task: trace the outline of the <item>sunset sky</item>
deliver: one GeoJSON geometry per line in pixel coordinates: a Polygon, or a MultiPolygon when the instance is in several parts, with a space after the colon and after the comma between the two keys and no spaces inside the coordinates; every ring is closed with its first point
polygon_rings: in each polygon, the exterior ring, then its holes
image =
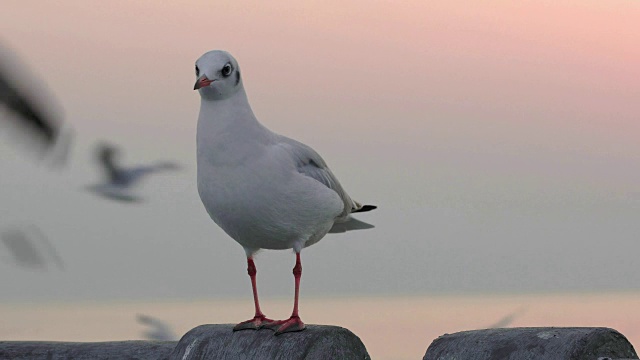
{"type": "MultiPolygon", "coordinates": [[[[379,209],[358,218],[376,225],[376,229],[331,236],[302,252],[304,269],[302,296],[418,294],[472,292],[534,292],[631,290],[640,288],[637,253],[640,248],[640,140],[640,2],[632,0],[588,1],[350,1],[227,2],[195,1],[4,1],[0,18],[0,45],[22,59],[35,80],[32,90],[52,94],[75,133],[73,153],[67,169],[52,172],[34,162],[0,126],[0,228],[33,223],[47,235],[65,261],[66,270],[30,271],[12,265],[4,248],[0,248],[1,300],[170,298],[251,296],[243,250],[209,219],[196,193],[195,131],[200,96],[192,90],[194,60],[210,49],[226,49],[238,59],[250,102],[259,120],[270,129],[309,144],[322,155],[350,194],[359,201],[379,205],[379,209]],[[92,159],[92,147],[103,139],[121,146],[128,165],[169,159],[184,164],[184,171],[150,178],[141,190],[148,201],[140,205],[119,204],[97,198],[83,188],[100,180],[92,159]]],[[[292,293],[291,253],[266,251],[258,256],[259,286],[264,296],[287,297],[292,293]]]]}

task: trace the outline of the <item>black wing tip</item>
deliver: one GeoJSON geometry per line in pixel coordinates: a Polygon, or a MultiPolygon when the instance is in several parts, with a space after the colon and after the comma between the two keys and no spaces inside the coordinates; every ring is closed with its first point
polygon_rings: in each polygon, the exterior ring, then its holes
{"type": "Polygon", "coordinates": [[[370,211],[378,208],[374,205],[363,205],[360,209],[354,210],[353,213],[361,212],[365,212],[370,211]]]}

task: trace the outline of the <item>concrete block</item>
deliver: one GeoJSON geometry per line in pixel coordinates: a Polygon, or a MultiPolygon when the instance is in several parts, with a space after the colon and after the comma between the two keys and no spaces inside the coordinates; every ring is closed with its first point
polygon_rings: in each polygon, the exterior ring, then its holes
{"type": "Polygon", "coordinates": [[[104,342],[57,342],[35,341],[0,341],[0,359],[23,360],[94,360],[123,359],[132,360],[161,359],[167,357],[178,343],[174,341],[126,341],[104,342]]]}
{"type": "Polygon", "coordinates": [[[423,360],[516,360],[586,360],[602,358],[621,359],[639,359],[633,347],[625,337],[615,330],[608,328],[573,327],[567,328],[540,327],[538,328],[505,328],[465,331],[441,336],[434,340],[427,350],[423,360]]]}
{"type": "Polygon", "coordinates": [[[184,335],[168,358],[170,360],[221,359],[227,360],[254,359],[283,359],[294,360],[299,359],[314,360],[337,359],[349,359],[366,360],[370,358],[363,343],[356,335],[344,328],[333,326],[307,325],[307,330],[274,336],[274,332],[267,329],[232,332],[233,325],[227,325],[203,325],[195,328],[184,335]]]}

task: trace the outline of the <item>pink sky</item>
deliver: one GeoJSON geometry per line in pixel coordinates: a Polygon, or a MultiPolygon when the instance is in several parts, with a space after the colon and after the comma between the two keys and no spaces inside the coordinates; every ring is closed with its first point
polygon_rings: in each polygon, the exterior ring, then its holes
{"type": "Polygon", "coordinates": [[[307,125],[297,120],[302,117],[361,133],[363,137],[392,145],[431,142],[436,147],[486,148],[497,143],[508,151],[579,152],[627,157],[640,150],[635,139],[639,126],[640,58],[638,20],[640,5],[633,1],[571,1],[415,2],[398,5],[392,2],[285,2],[274,5],[246,2],[214,5],[208,2],[108,2],[69,1],[62,3],[14,2],[3,17],[2,33],[60,93],[70,111],[87,106],[113,106],[102,98],[111,97],[124,112],[135,111],[132,96],[145,103],[159,100],[177,109],[193,110],[196,99],[181,87],[191,81],[184,73],[198,55],[211,48],[226,48],[237,56],[247,75],[246,86],[255,109],[276,128],[303,132],[307,125]],[[87,78],[100,87],[86,87],[87,78]]]}
{"type": "MultiPolygon", "coordinates": [[[[2,15],[3,38],[19,51],[46,78],[75,73],[80,80],[90,73],[102,81],[114,76],[106,71],[136,71],[128,76],[155,74],[163,79],[168,66],[175,66],[177,70],[165,75],[168,82],[182,78],[180,59],[192,59],[210,48],[225,48],[235,54],[252,76],[247,84],[256,102],[272,102],[276,99],[259,100],[268,89],[281,97],[302,96],[305,104],[324,101],[345,106],[378,104],[381,111],[433,111],[424,115],[430,120],[449,105],[472,107],[490,114],[536,111],[541,115],[574,115],[560,122],[552,116],[542,117],[536,127],[578,127],[588,132],[606,130],[622,136],[633,129],[640,83],[640,50],[636,45],[640,37],[636,21],[640,12],[640,5],[634,1],[495,1],[407,2],[398,5],[387,1],[361,2],[282,2],[276,5],[247,2],[215,4],[204,1],[158,3],[115,1],[109,3],[77,1],[50,3],[34,1],[10,1],[2,15]],[[584,121],[583,115],[595,112],[599,114],[599,121],[584,121]],[[277,82],[277,88],[267,87],[277,82]]],[[[522,126],[516,117],[491,120],[507,126],[522,126]]],[[[139,76],[134,85],[142,85],[146,80],[139,76]]],[[[166,89],[176,96],[178,89],[166,89]]]]}

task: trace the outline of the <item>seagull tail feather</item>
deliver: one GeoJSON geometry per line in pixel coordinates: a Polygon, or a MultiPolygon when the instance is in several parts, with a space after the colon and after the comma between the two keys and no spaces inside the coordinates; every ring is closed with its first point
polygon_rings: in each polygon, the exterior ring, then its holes
{"type": "Polygon", "coordinates": [[[363,205],[357,209],[352,210],[352,213],[365,212],[371,211],[372,210],[377,209],[377,206],[373,205],[363,205]]]}
{"type": "Polygon", "coordinates": [[[361,230],[374,228],[374,225],[361,221],[351,217],[349,217],[346,221],[342,222],[336,222],[333,226],[329,231],[329,233],[341,233],[354,230],[361,230]]]}

